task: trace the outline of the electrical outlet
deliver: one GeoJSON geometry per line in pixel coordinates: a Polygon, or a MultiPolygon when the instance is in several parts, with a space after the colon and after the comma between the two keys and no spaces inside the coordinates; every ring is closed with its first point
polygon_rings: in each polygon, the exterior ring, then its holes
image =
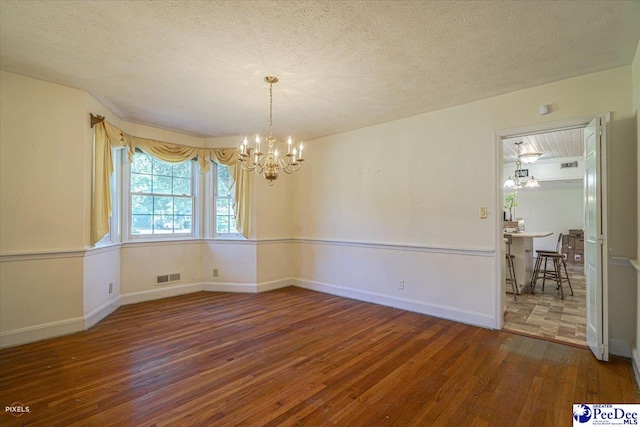
{"type": "Polygon", "coordinates": [[[213,277],[218,277],[219,275],[219,271],[216,267],[216,269],[213,269],[213,277]]]}
{"type": "Polygon", "coordinates": [[[108,286],[108,293],[111,294],[113,293],[113,284],[111,281],[108,286]]]}
{"type": "Polygon", "coordinates": [[[480,207],[479,211],[479,215],[480,219],[487,219],[487,215],[488,215],[486,207],[480,207]]]}
{"type": "Polygon", "coordinates": [[[402,281],[399,281],[398,285],[398,289],[404,290],[405,286],[405,284],[404,280],[400,280],[402,281]]]}

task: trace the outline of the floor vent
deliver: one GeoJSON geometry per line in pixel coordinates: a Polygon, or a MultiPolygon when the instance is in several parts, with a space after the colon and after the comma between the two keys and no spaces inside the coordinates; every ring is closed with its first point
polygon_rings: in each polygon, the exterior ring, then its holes
{"type": "Polygon", "coordinates": [[[181,273],[174,273],[170,274],[160,275],[156,277],[156,285],[163,285],[167,284],[174,283],[181,281],[181,273]]]}

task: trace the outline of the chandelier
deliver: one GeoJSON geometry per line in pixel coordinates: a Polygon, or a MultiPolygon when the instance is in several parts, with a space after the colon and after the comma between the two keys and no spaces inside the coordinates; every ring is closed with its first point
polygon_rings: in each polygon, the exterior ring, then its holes
{"type": "Polygon", "coordinates": [[[543,154],[538,152],[530,153],[522,153],[521,148],[522,141],[514,143],[516,144],[518,151],[518,158],[516,162],[516,168],[513,176],[508,178],[504,183],[504,188],[516,190],[520,189],[524,187],[531,188],[539,187],[540,185],[533,175],[532,175],[530,179],[522,180],[520,174],[522,163],[533,163],[543,154]]]}
{"type": "Polygon", "coordinates": [[[246,136],[240,146],[239,160],[244,170],[251,171],[256,171],[257,174],[261,174],[269,181],[269,185],[272,186],[275,179],[277,179],[280,169],[287,174],[291,174],[299,170],[303,161],[303,145],[302,141],[297,148],[293,146],[293,141],[290,135],[287,141],[287,152],[283,156],[274,145],[277,142],[272,133],[273,121],[273,84],[278,83],[278,78],[272,76],[268,76],[264,79],[269,85],[270,103],[269,110],[269,136],[267,137],[268,149],[265,155],[261,150],[261,140],[259,135],[256,135],[254,147],[249,147],[246,136]]]}

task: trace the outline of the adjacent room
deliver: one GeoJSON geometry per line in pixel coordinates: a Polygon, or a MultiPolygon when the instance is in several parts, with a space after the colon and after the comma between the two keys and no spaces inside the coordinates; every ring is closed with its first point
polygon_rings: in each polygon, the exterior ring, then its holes
{"type": "MultiPolygon", "coordinates": [[[[508,273],[505,282],[506,300],[504,329],[510,331],[586,347],[586,296],[584,266],[584,208],[585,202],[584,175],[585,171],[584,138],[584,127],[580,126],[534,134],[502,139],[504,161],[503,184],[505,230],[513,231],[511,245],[507,250],[511,255],[514,275],[513,284],[508,273]],[[539,252],[549,251],[560,254],[558,260],[562,289],[558,286],[553,274],[538,274],[536,280],[532,279],[539,252]],[[517,162],[525,158],[529,163],[517,162]]],[[[554,258],[548,257],[540,260],[542,268],[554,273],[554,258]]]]}
{"type": "Polygon", "coordinates": [[[640,1],[545,2],[410,1],[20,1],[0,0],[0,409],[1,425],[200,426],[434,425],[527,426],[566,425],[593,415],[593,404],[640,404],[639,228],[640,218],[640,1]]]}

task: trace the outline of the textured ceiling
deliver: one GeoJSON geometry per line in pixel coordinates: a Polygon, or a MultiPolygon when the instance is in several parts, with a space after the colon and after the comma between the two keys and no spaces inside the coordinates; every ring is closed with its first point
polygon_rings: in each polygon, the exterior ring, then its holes
{"type": "Polygon", "coordinates": [[[85,90],[125,120],[149,124],[190,134],[210,137],[262,132],[268,127],[268,85],[262,81],[265,75],[277,75],[281,82],[274,86],[274,132],[280,136],[285,132],[309,139],[431,111],[554,81],[630,64],[640,36],[640,1],[182,1],[0,1],[0,67],[5,70],[85,90]]]}

